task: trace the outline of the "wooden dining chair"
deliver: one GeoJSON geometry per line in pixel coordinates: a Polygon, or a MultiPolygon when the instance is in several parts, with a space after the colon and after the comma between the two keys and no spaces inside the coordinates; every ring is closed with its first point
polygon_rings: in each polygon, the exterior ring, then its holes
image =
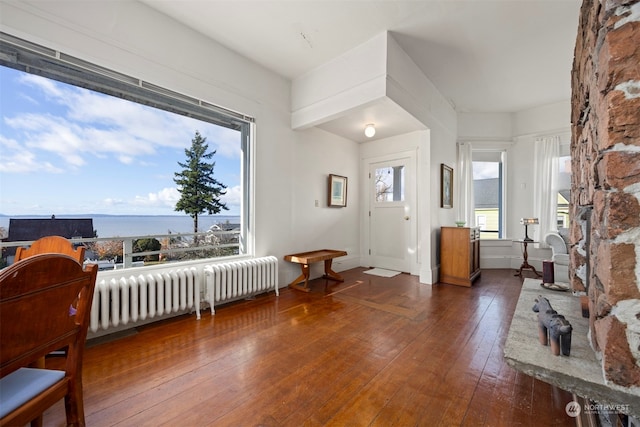
{"type": "Polygon", "coordinates": [[[84,262],[85,251],[85,247],[82,246],[74,248],[71,242],[65,238],[60,236],[46,236],[35,241],[29,248],[17,247],[14,259],[14,262],[21,260],[34,255],[46,253],[54,253],[65,254],[73,258],[81,264],[84,262]]]}
{"type": "Polygon", "coordinates": [[[67,425],[85,426],[82,384],[82,361],[98,267],[93,264],[85,268],[73,258],[60,254],[40,254],[18,261],[0,272],[0,335],[2,339],[2,350],[0,354],[0,426],[24,425],[41,417],[44,411],[64,397],[67,425]],[[67,347],[64,370],[31,368],[32,363],[52,351],[67,347]]]}
{"type": "MultiPolygon", "coordinates": [[[[82,246],[75,248],[71,242],[65,238],[60,236],[53,235],[43,237],[33,242],[29,248],[21,247],[17,247],[14,259],[14,263],[35,255],[46,253],[55,253],[69,255],[82,265],[84,261],[85,251],[85,247],[82,246]]],[[[41,368],[45,368],[45,357],[33,363],[33,367],[41,368]]],[[[58,350],[50,355],[59,355],[64,354],[64,350],[58,350]]],[[[35,423],[33,427],[38,427],[40,423],[35,423]]]]}

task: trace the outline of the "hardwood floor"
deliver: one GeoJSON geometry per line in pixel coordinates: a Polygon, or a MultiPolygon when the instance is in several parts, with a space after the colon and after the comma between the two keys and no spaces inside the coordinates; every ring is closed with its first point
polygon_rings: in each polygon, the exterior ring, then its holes
{"type": "MultiPolygon", "coordinates": [[[[513,370],[503,360],[503,347],[522,283],[510,270],[485,270],[472,288],[441,284],[432,286],[419,284],[416,277],[403,274],[390,279],[364,274],[361,267],[341,273],[346,282],[325,288],[325,279],[312,281],[310,294],[282,288],[280,297],[271,294],[217,308],[215,317],[205,313],[200,321],[191,315],[139,328],[135,334],[109,342],[90,345],[85,354],[84,371],[85,411],[87,426],[510,426],[549,426],[576,425],[565,413],[565,405],[572,400],[572,395],[513,370]]],[[[45,414],[45,425],[64,426],[64,410],[62,402],[45,414]]]]}

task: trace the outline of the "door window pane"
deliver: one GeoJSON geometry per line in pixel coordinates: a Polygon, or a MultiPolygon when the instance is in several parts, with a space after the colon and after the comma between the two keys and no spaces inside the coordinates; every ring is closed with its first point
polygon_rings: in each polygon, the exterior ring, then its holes
{"type": "Polygon", "coordinates": [[[391,202],[404,201],[405,196],[404,193],[405,189],[404,180],[404,166],[389,166],[391,167],[376,168],[375,174],[376,202],[391,202]]]}

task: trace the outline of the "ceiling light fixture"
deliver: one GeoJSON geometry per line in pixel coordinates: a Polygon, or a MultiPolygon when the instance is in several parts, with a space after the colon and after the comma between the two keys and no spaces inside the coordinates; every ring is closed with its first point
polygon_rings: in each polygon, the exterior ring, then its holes
{"type": "Polygon", "coordinates": [[[369,138],[373,137],[374,136],[376,132],[375,125],[373,124],[367,124],[365,127],[364,132],[365,136],[369,138]]]}

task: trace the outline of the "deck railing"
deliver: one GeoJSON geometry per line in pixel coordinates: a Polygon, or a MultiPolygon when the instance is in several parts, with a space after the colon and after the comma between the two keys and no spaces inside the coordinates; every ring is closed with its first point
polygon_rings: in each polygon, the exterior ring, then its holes
{"type": "MultiPolygon", "coordinates": [[[[78,246],[84,245],[88,249],[88,253],[94,253],[84,262],[100,264],[100,270],[127,268],[155,263],[162,263],[230,256],[242,254],[240,234],[238,230],[225,231],[221,230],[196,233],[176,233],[156,235],[132,236],[120,236],[93,238],[74,238],[68,239],[72,244],[78,246]],[[161,245],[160,250],[154,250],[134,252],[135,242],[142,239],[157,239],[161,245]],[[121,242],[122,250],[103,259],[96,254],[101,246],[114,242],[121,242]]],[[[7,259],[7,248],[29,247],[35,241],[16,241],[14,242],[0,242],[0,248],[2,252],[2,258],[6,260],[9,265],[13,259],[7,259]]]]}

